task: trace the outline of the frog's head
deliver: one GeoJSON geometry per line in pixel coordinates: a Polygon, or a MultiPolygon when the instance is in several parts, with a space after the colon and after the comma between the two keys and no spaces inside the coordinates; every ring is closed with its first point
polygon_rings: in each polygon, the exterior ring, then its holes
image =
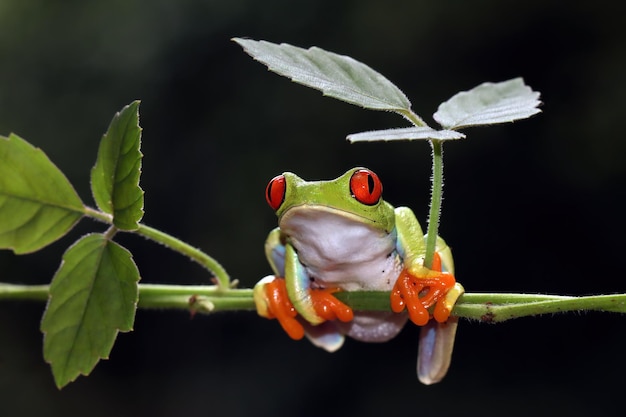
{"type": "Polygon", "coordinates": [[[334,180],[320,181],[306,181],[291,172],[286,172],[273,178],[268,184],[266,191],[266,198],[269,205],[276,213],[280,220],[286,213],[295,208],[299,210],[318,210],[333,213],[389,231],[394,227],[394,208],[382,199],[382,184],[377,175],[369,169],[363,168],[353,168],[334,180]]]}

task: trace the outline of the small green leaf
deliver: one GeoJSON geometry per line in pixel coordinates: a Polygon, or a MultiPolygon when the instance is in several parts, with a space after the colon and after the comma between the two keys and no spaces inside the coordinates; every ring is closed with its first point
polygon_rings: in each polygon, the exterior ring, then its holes
{"type": "Polygon", "coordinates": [[[410,113],[411,103],[403,92],[386,78],[366,65],[349,57],[326,51],[317,47],[304,49],[283,43],[279,45],[265,41],[258,41],[247,39],[235,38],[234,41],[241,45],[248,54],[258,61],[266,65],[271,70],[296,82],[321,91],[325,95],[372,110],[380,110],[393,111],[403,114],[410,113]]]}
{"type": "Polygon", "coordinates": [[[81,374],[86,375],[90,373],[101,358],[107,359],[118,333],[132,330],[138,297],[138,288],[139,274],[131,255],[126,249],[111,241],[101,234],[91,234],[82,238],[66,251],[60,267],[52,281],[49,301],[40,327],[44,335],[44,359],[51,365],[56,384],[60,388],[74,380],[81,374]]]}
{"type": "Polygon", "coordinates": [[[0,249],[11,249],[17,254],[29,253],[40,249],[60,238],[68,232],[84,214],[84,206],[76,192],[65,176],[48,158],[44,153],[16,135],[12,134],[8,137],[0,136],[0,249]]]}
{"type": "Polygon", "coordinates": [[[498,83],[484,83],[469,91],[459,93],[440,105],[437,111],[434,115],[434,119],[442,126],[447,129],[458,129],[464,127],[511,122],[529,117],[542,111],[537,108],[540,104],[539,98],[540,93],[532,91],[530,87],[526,86],[522,78],[517,78],[498,83]]]}
{"type": "Polygon", "coordinates": [[[408,128],[399,128],[364,132],[348,135],[347,140],[351,142],[374,141],[416,140],[452,140],[465,138],[465,135],[459,132],[450,130],[436,130],[429,127],[410,127],[408,128]]]}
{"type": "Polygon", "coordinates": [[[144,193],[139,184],[142,154],[140,150],[141,131],[138,112],[139,101],[135,101],[124,108],[114,116],[106,133],[101,140],[96,163],[91,172],[91,178],[92,192],[97,205],[103,212],[113,215],[113,224],[121,230],[136,230],[139,222],[143,216],[144,193]]]}

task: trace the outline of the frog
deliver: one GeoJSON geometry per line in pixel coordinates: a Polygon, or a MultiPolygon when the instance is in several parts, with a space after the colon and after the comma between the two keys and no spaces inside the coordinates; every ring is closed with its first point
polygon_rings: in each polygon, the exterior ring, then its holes
{"type": "Polygon", "coordinates": [[[407,207],[394,207],[382,198],[382,181],[371,169],[356,166],[333,180],[306,181],[291,172],[285,172],[271,179],[267,185],[265,194],[267,202],[278,218],[278,226],[269,233],[265,243],[265,254],[273,272],[259,281],[253,291],[257,313],[263,317],[278,320],[284,331],[295,341],[306,337],[316,346],[333,353],[342,346],[346,337],[365,342],[385,342],[395,337],[409,320],[421,327],[417,371],[418,377],[425,385],[439,382],[448,371],[458,318],[451,315],[452,309],[464,290],[455,278],[451,249],[439,235],[431,266],[426,267],[426,237],[413,211],[407,207]],[[390,311],[355,311],[335,296],[339,291],[390,291],[390,311]]]}

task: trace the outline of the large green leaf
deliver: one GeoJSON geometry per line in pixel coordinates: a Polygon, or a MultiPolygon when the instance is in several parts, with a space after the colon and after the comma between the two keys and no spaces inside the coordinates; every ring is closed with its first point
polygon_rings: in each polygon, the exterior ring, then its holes
{"type": "Polygon", "coordinates": [[[8,137],[0,136],[0,249],[12,249],[15,253],[20,254],[36,251],[58,239],[68,232],[84,213],[84,206],[73,187],[63,174],[40,149],[34,147],[16,135],[12,134],[8,137]]]}
{"type": "Polygon", "coordinates": [[[434,115],[435,120],[443,127],[447,129],[458,129],[464,127],[510,122],[521,119],[527,118],[542,111],[537,108],[540,104],[539,97],[540,93],[532,91],[530,87],[526,86],[522,78],[517,78],[498,83],[484,83],[469,91],[461,92],[439,106],[438,110],[434,115]]]}
{"type": "Polygon", "coordinates": [[[265,41],[236,38],[233,40],[241,45],[248,54],[258,61],[266,65],[270,70],[287,77],[298,83],[320,90],[325,95],[339,99],[368,109],[394,111],[404,114],[410,111],[411,103],[401,90],[386,78],[366,65],[349,57],[326,51],[317,47],[304,49],[287,44],[276,44],[265,41]]]}
{"type": "Polygon", "coordinates": [[[62,263],[51,284],[49,302],[40,328],[44,333],[44,358],[51,365],[56,384],[60,388],[74,380],[81,374],[88,375],[101,358],[108,358],[118,332],[132,330],[138,297],[138,286],[139,274],[131,255],[126,249],[111,241],[101,234],[91,234],[82,238],[65,252],[62,263]]]}
{"type": "Polygon", "coordinates": [[[348,135],[346,139],[350,142],[377,141],[415,140],[452,140],[465,138],[465,134],[451,130],[436,130],[429,127],[410,127],[408,128],[402,128],[390,129],[362,132],[348,135]]]}
{"type": "Polygon", "coordinates": [[[144,194],[139,185],[142,155],[140,150],[141,132],[138,113],[139,101],[135,101],[124,108],[114,116],[107,131],[101,140],[96,163],[91,172],[91,178],[92,192],[97,205],[103,211],[113,216],[113,224],[121,230],[136,230],[143,215],[144,194]]]}

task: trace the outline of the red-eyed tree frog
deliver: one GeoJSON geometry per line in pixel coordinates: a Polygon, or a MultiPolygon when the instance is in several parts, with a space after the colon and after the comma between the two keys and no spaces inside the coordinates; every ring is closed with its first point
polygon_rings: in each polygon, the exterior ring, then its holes
{"type": "Polygon", "coordinates": [[[275,274],[262,279],[253,290],[258,313],[263,317],[276,318],[291,338],[298,340],[306,335],[312,343],[331,352],[341,348],[345,335],[364,342],[384,342],[396,336],[408,319],[423,328],[420,337],[420,352],[418,356],[418,378],[428,384],[440,381],[448,370],[456,328],[457,318],[448,316],[464,288],[454,280],[451,250],[439,236],[432,269],[424,267],[426,249],[425,236],[413,212],[405,207],[395,208],[382,199],[382,185],[376,173],[364,168],[354,168],[334,180],[307,182],[289,171],[272,179],[266,189],[266,201],[277,214],[279,227],[270,232],[265,245],[266,256],[275,274]],[[354,312],[332,294],[337,291],[390,291],[391,312],[354,312]]]}

